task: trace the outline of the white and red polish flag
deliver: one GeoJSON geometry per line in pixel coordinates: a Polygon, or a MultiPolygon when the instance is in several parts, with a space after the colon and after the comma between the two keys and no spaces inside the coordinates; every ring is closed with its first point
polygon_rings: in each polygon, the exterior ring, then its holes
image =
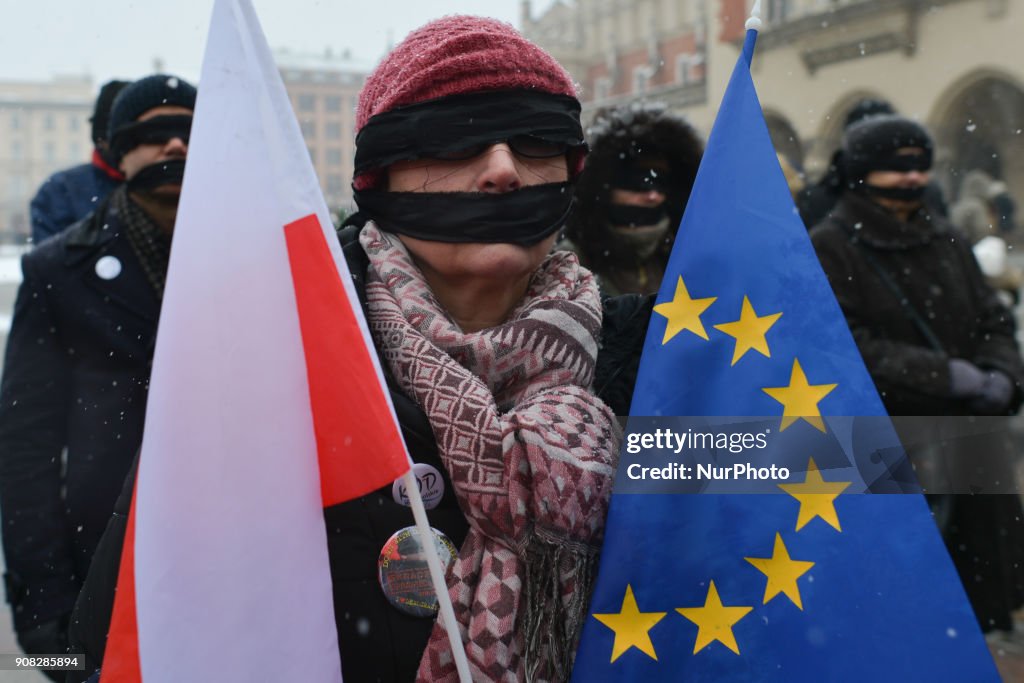
{"type": "Polygon", "coordinates": [[[249,0],[216,0],[205,54],[155,354],[136,488],[123,552],[113,616],[101,674],[103,683],[298,681],[313,683],[341,681],[323,507],[364,494],[399,478],[410,465],[362,314],[301,134],[276,66],[249,0]]]}

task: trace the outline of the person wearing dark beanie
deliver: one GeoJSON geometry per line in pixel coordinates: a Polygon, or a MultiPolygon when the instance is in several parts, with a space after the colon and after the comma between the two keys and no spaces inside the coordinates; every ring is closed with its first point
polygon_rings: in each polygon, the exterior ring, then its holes
{"type": "Polygon", "coordinates": [[[94,147],[90,162],[57,172],[44,182],[30,203],[31,240],[36,245],[59,232],[95,209],[98,203],[123,181],[123,176],[117,168],[116,161],[110,157],[107,143],[109,111],[115,97],[130,81],[111,80],[101,87],[90,121],[94,147]]]}
{"type": "MultiPolygon", "coordinates": [[[[825,219],[833,209],[847,183],[844,152],[841,147],[834,152],[824,175],[816,182],[800,191],[795,198],[801,218],[808,229],[825,219]]],[[[881,99],[865,98],[856,103],[847,114],[844,120],[844,133],[856,124],[867,119],[897,115],[891,103],[881,99]]],[[[936,183],[931,183],[926,186],[924,193],[925,202],[931,207],[933,212],[945,217],[948,213],[942,190],[936,183]]]]}
{"type": "MultiPolygon", "coordinates": [[[[129,81],[111,80],[103,85],[97,98],[93,114],[90,118],[92,140],[97,149],[105,152],[110,148],[108,143],[110,111],[114,101],[119,93],[132,82],[129,81]]],[[[104,157],[108,163],[112,163],[111,159],[104,157]]]]}
{"type": "Polygon", "coordinates": [[[868,193],[877,198],[903,204],[888,203],[889,208],[898,207],[905,217],[920,206],[933,158],[933,142],[928,132],[916,122],[894,115],[880,115],[857,121],[846,130],[842,146],[842,160],[847,187],[854,192],[868,193]],[[893,171],[902,177],[875,175],[876,182],[885,182],[885,187],[868,182],[867,177],[874,171],[893,171]],[[890,178],[894,179],[892,185],[885,180],[890,178]]]}
{"type": "Polygon", "coordinates": [[[173,228],[184,170],[190,127],[197,94],[195,87],[178,77],[164,74],[156,74],[136,81],[119,93],[111,107],[108,125],[108,136],[111,156],[117,161],[119,170],[125,174],[127,197],[141,208],[151,221],[157,225],[168,240],[173,228]]]}
{"type": "Polygon", "coordinates": [[[0,386],[0,512],[3,518],[7,593],[20,646],[29,654],[63,654],[71,611],[141,440],[150,367],[195,98],[195,88],[178,78],[162,75],[139,80],[119,91],[106,117],[100,108],[92,123],[110,141],[111,159],[125,179],[91,213],[29,252],[22,259],[23,280],[17,295],[0,386]]]}
{"type": "MultiPolygon", "coordinates": [[[[888,115],[867,118],[847,128],[842,147],[846,186],[832,214],[811,231],[811,239],[868,368],[890,415],[955,416],[1005,416],[1017,413],[1024,398],[1024,365],[1015,338],[1015,319],[987,283],[976,262],[969,241],[923,200],[933,159],[933,141],[924,126],[905,118],[888,115]]],[[[998,495],[958,496],[933,498],[932,503],[950,510],[944,530],[945,539],[983,631],[1013,629],[1010,612],[1024,604],[1024,511],[1017,496],[998,495]]],[[[1012,469],[1004,473],[1007,480],[1013,477],[1012,469]]]]}

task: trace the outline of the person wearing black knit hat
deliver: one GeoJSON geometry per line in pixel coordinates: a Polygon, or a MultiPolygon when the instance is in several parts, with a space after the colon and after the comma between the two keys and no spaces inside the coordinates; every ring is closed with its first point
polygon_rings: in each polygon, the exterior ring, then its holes
{"type": "MultiPolygon", "coordinates": [[[[842,193],[847,181],[845,174],[846,166],[843,158],[844,150],[840,148],[833,153],[828,168],[823,176],[815,183],[803,189],[797,194],[795,199],[801,218],[809,229],[826,218],[832,210],[842,193]]],[[[855,104],[844,119],[844,132],[862,121],[876,117],[894,116],[896,112],[890,103],[882,99],[864,98],[855,104]]],[[[925,189],[925,201],[935,212],[945,217],[948,213],[942,190],[936,183],[929,183],[925,189]]]]}
{"type": "Polygon", "coordinates": [[[87,216],[22,257],[23,280],[17,296],[0,387],[0,512],[3,516],[7,596],[20,646],[29,654],[64,653],[69,616],[124,479],[141,442],[149,372],[196,93],[192,85],[172,76],[156,75],[134,82],[116,95],[108,118],[98,113],[93,124],[110,142],[109,157],[126,179],[87,216]]]}
{"type": "MultiPolygon", "coordinates": [[[[906,118],[890,115],[865,119],[847,129],[842,145],[846,186],[832,214],[810,232],[812,241],[871,376],[890,415],[996,416],[1016,414],[1024,397],[1024,363],[1015,340],[1015,319],[988,285],[972,253],[970,241],[930,208],[923,198],[932,163],[933,139],[922,126],[906,118]]],[[[944,536],[983,631],[1012,629],[1011,611],[1024,603],[1024,515],[1019,497],[1006,495],[950,496],[931,500],[950,506],[944,536]]]]}
{"type": "Polygon", "coordinates": [[[107,126],[110,108],[117,94],[131,82],[112,80],[103,85],[95,103],[93,114],[90,118],[94,148],[90,162],[57,172],[45,180],[30,203],[31,236],[34,244],[38,244],[90,213],[114,189],[123,181],[123,177],[110,155],[107,140],[107,126]]]}
{"type": "Polygon", "coordinates": [[[650,294],[656,292],[662,278],[702,155],[703,144],[695,130],[682,118],[669,112],[665,105],[650,103],[602,109],[596,113],[587,132],[591,151],[576,186],[576,206],[566,225],[565,238],[559,247],[576,252],[582,264],[598,276],[603,294],[611,296],[628,293],[650,294]]]}
{"type": "Polygon", "coordinates": [[[906,221],[921,205],[933,159],[933,143],[927,131],[916,122],[894,115],[883,115],[864,119],[850,126],[843,137],[842,160],[847,189],[867,195],[906,221]]]}
{"type": "Polygon", "coordinates": [[[108,135],[111,153],[126,178],[126,197],[138,205],[169,242],[173,227],[182,180],[196,94],[195,86],[174,76],[158,74],[138,80],[118,95],[111,108],[108,126],[108,135]]]}

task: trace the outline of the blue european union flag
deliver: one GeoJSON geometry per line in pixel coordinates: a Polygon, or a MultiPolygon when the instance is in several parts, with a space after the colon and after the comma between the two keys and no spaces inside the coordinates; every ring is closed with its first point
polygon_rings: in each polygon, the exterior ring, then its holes
{"type": "MultiPolygon", "coordinates": [[[[806,466],[773,494],[707,495],[625,494],[622,467],[612,499],[598,579],[577,656],[574,681],[996,681],[1000,679],[923,497],[917,494],[873,495],[853,492],[866,490],[865,463],[816,463],[818,439],[850,442],[849,416],[875,416],[891,426],[792,202],[771,142],[749,71],[757,31],[748,31],[743,54],[736,65],[708,143],[648,330],[631,416],[774,416],[777,433],[802,437],[786,447],[806,449],[806,466]]],[[[627,435],[637,435],[651,420],[631,417],[627,435]]]]}

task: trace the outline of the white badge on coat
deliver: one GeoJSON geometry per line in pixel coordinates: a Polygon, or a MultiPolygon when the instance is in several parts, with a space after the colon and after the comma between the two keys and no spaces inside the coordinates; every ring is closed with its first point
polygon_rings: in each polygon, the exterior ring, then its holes
{"type": "Polygon", "coordinates": [[[122,263],[115,257],[107,254],[96,261],[95,268],[96,275],[102,279],[107,280],[111,280],[117,277],[122,272],[122,263]]]}
{"type": "MultiPolygon", "coordinates": [[[[420,494],[426,509],[433,509],[439,504],[443,496],[445,488],[444,480],[438,469],[427,463],[413,463],[412,471],[417,481],[420,494]]],[[[409,506],[410,502],[407,493],[404,476],[394,482],[392,490],[393,500],[402,505],[409,506]]]]}

